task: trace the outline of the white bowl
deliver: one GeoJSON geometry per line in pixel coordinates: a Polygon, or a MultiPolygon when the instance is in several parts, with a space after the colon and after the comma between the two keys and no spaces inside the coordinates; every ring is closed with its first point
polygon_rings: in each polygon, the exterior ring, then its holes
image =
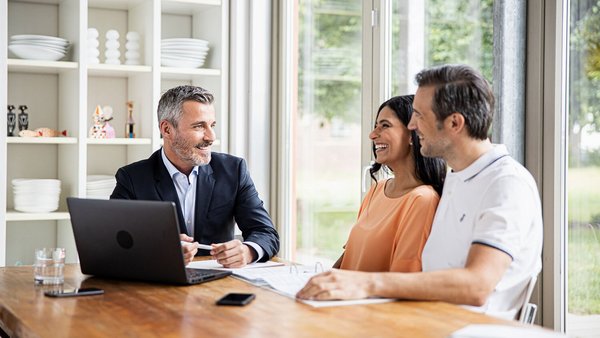
{"type": "Polygon", "coordinates": [[[46,47],[33,46],[29,45],[9,45],[8,48],[10,51],[18,57],[24,59],[36,60],[57,61],[63,58],[66,53],[57,51],[46,47]]]}
{"type": "Polygon", "coordinates": [[[47,186],[56,186],[60,187],[61,181],[57,179],[34,179],[20,178],[16,178],[11,181],[11,182],[13,186],[47,186]]]}
{"type": "Polygon", "coordinates": [[[57,210],[58,208],[58,203],[55,205],[51,205],[31,206],[21,206],[23,205],[16,206],[15,204],[15,210],[22,212],[35,213],[39,213],[52,212],[57,210]]]}

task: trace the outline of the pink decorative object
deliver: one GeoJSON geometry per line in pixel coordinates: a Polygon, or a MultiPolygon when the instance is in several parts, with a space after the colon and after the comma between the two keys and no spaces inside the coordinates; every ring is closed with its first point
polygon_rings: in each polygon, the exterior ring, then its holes
{"type": "Polygon", "coordinates": [[[108,106],[102,108],[98,105],[93,115],[93,119],[94,123],[89,132],[89,137],[98,139],[115,138],[115,131],[113,127],[107,122],[112,120],[112,107],[108,106]]]}

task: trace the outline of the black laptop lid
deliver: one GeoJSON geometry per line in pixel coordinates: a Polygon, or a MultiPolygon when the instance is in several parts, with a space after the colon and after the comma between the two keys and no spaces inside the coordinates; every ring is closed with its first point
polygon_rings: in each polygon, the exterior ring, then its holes
{"type": "Polygon", "coordinates": [[[179,229],[175,203],[160,201],[83,199],[70,197],[67,201],[82,273],[105,277],[180,284],[188,284],[179,237],[179,229]]]}

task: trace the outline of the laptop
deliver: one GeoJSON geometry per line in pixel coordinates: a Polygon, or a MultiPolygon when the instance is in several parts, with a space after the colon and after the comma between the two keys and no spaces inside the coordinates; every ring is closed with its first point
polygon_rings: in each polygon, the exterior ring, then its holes
{"type": "Polygon", "coordinates": [[[194,269],[186,268],[182,252],[176,206],[173,202],[161,201],[84,199],[69,197],[67,203],[82,273],[102,277],[186,285],[201,283],[229,276],[232,272],[224,270],[194,269]]]}

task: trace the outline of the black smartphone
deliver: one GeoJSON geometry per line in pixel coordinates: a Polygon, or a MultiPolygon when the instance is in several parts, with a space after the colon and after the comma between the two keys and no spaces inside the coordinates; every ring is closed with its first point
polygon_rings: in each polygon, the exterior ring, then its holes
{"type": "Polygon", "coordinates": [[[47,291],[43,293],[49,297],[75,297],[80,296],[97,295],[104,294],[104,290],[97,288],[81,288],[77,289],[71,289],[57,290],[47,291]]]}
{"type": "Polygon", "coordinates": [[[243,306],[249,304],[254,298],[255,300],[255,295],[253,294],[241,293],[229,293],[220,299],[215,303],[218,305],[228,305],[243,306]]]}

